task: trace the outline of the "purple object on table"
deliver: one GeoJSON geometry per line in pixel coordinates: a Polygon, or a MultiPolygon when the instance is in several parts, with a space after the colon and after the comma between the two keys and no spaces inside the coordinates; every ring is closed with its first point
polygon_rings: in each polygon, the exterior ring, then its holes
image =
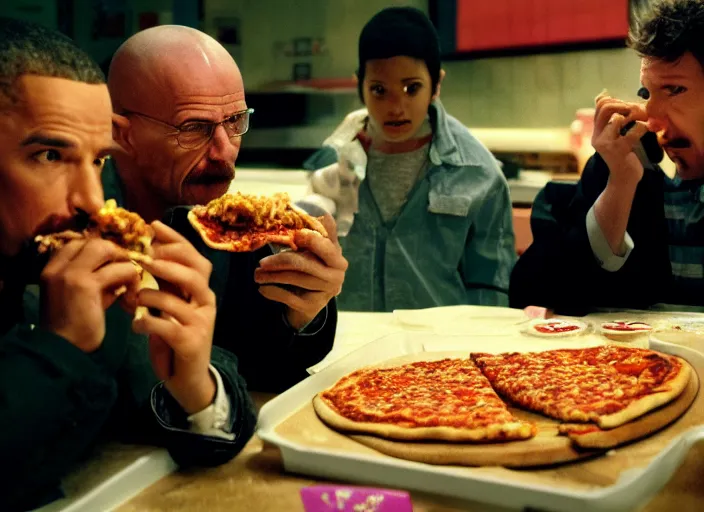
{"type": "Polygon", "coordinates": [[[306,512],[329,512],[333,511],[350,512],[412,512],[412,504],[408,493],[403,491],[349,486],[320,485],[301,488],[300,493],[306,512]]]}

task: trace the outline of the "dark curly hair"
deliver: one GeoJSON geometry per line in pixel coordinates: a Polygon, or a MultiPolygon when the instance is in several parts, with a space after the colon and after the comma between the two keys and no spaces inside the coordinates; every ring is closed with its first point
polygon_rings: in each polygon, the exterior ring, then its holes
{"type": "Polygon", "coordinates": [[[15,83],[18,78],[26,74],[62,78],[92,84],[105,84],[105,77],[100,68],[87,53],[82,50],[69,38],[58,32],[34,23],[4,17],[0,17],[0,100],[9,100],[14,103],[19,99],[15,90],[15,83]]]}
{"type": "Polygon", "coordinates": [[[634,14],[631,30],[629,34],[629,46],[642,56],[673,62],[681,58],[685,53],[690,52],[704,67],[704,2],[700,0],[655,0],[650,6],[634,14]]]}

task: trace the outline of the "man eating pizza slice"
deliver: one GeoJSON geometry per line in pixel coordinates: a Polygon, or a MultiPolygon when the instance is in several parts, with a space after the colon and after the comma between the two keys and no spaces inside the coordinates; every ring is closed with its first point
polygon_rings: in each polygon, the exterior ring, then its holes
{"type": "Polygon", "coordinates": [[[154,230],[137,214],[116,206],[115,200],[109,199],[98,211],[87,219],[86,226],[80,231],[72,229],[46,234],[38,234],[34,241],[38,242],[40,253],[59,249],[72,240],[84,238],[103,238],[111,241],[128,251],[130,259],[141,260],[151,255],[151,246],[154,236],[154,230]]]}
{"type": "MultiPolygon", "coordinates": [[[[332,348],[337,322],[336,298],[344,280],[347,263],[336,240],[334,222],[329,215],[317,229],[284,229],[280,225],[275,233],[250,233],[244,238],[221,240],[223,233],[214,231],[202,238],[211,217],[198,214],[228,199],[218,200],[230,187],[242,137],[247,131],[252,110],[247,107],[241,73],[229,53],[213,38],[195,29],[173,26],[161,26],[142,31],[128,39],[117,51],[110,65],[108,82],[113,104],[114,139],[120,147],[102,173],[106,195],[149,221],[161,219],[188,238],[214,265],[210,284],[218,299],[219,310],[214,343],[235,353],[240,363],[239,369],[252,391],[282,391],[308,376],[306,369],[320,361],[332,348]],[[296,251],[272,251],[269,243],[294,247],[296,251]],[[194,228],[187,217],[199,217],[194,228]]],[[[233,197],[227,207],[242,214],[271,205],[266,215],[276,212],[275,223],[283,218],[277,214],[295,215],[291,208],[277,212],[282,197],[261,198],[251,205],[242,195],[233,197]]]]}
{"type": "Polygon", "coordinates": [[[100,68],[67,37],[34,24],[0,17],[0,312],[0,452],[12,467],[0,480],[0,510],[31,510],[59,497],[61,479],[103,438],[148,443],[165,447],[180,466],[221,465],[239,452],[253,433],[257,416],[232,354],[212,346],[216,301],[208,285],[211,264],[182,236],[158,221],[148,226],[139,217],[105,204],[99,177],[106,156],[113,150],[110,97],[100,68]],[[161,290],[144,289],[135,294],[137,306],[160,312],[134,320],[115,304],[117,290],[138,288],[135,254],[141,266],[164,285],[161,290]],[[47,236],[48,257],[37,257],[36,235],[47,236]],[[92,218],[87,230],[97,230],[101,236],[81,235],[78,218],[92,218]],[[50,234],[73,229],[75,236],[51,238],[50,234]],[[39,281],[38,295],[31,292],[31,285],[39,281]],[[142,257],[149,247],[151,258],[142,257]]]}
{"type": "MultiPolygon", "coordinates": [[[[153,228],[149,225],[137,214],[116,206],[116,202],[110,199],[94,214],[89,217],[84,228],[79,231],[72,229],[46,234],[39,234],[34,238],[38,245],[37,250],[39,254],[49,253],[58,251],[72,241],[99,238],[110,241],[126,251],[126,255],[133,264],[139,277],[139,283],[136,288],[135,293],[145,289],[159,289],[157,280],[137,262],[150,262],[153,253],[152,246],[155,234],[153,228]]],[[[141,320],[148,311],[145,306],[134,306],[135,311],[134,320],[141,320]]],[[[115,290],[115,296],[120,296],[128,292],[128,287],[123,285],[115,290]]]]}

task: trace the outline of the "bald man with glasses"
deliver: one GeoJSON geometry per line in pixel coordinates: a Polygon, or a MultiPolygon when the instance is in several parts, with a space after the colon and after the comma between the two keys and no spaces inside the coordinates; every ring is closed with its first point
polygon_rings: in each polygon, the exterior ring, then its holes
{"type": "Polygon", "coordinates": [[[226,49],[211,37],[195,29],[178,26],[160,26],[136,33],[119,48],[110,65],[108,84],[113,105],[113,137],[119,148],[103,171],[104,194],[150,221],[162,219],[187,237],[214,264],[210,284],[218,299],[218,312],[214,342],[237,354],[239,369],[251,389],[280,392],[307,376],[306,369],[321,360],[332,347],[337,321],[335,297],[341,289],[347,264],[335,239],[307,235],[295,240],[301,251],[274,254],[266,247],[254,253],[227,253],[207,248],[186,220],[189,205],[204,204],[226,192],[235,176],[235,162],[253,110],[246,105],[243,80],[239,68],[226,49]]]}

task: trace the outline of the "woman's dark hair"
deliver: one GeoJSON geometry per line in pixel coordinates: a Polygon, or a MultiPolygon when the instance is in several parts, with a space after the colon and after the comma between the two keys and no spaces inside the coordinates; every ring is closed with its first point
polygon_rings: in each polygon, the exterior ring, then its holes
{"type": "Polygon", "coordinates": [[[363,103],[363,84],[367,60],[392,58],[398,56],[406,56],[425,61],[432,83],[432,90],[435,94],[440,78],[440,52],[437,32],[427,16],[420,10],[409,7],[391,7],[381,11],[371,18],[364,27],[360,35],[358,47],[359,59],[359,66],[357,71],[359,96],[363,103]]]}

